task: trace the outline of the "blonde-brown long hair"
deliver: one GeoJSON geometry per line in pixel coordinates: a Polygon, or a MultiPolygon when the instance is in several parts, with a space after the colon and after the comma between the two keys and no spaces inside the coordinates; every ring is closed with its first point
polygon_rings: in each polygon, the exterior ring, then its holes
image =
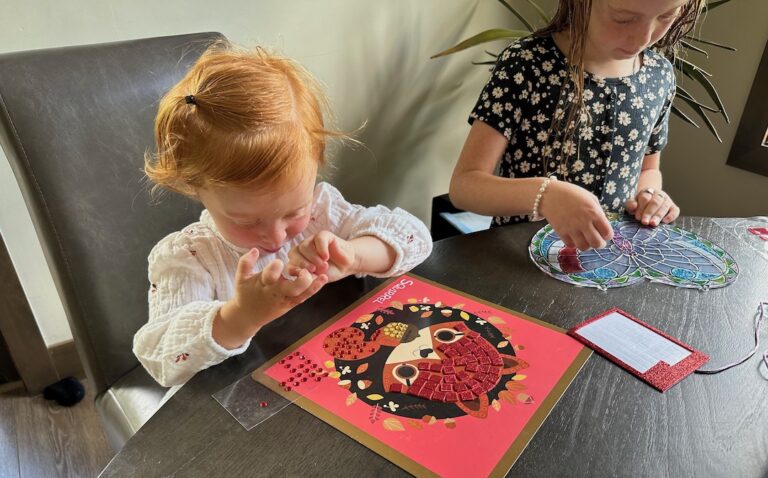
{"type": "Polygon", "coordinates": [[[208,49],[177,84],[172,87],[161,100],[155,122],[156,154],[146,153],[145,158],[145,174],[154,184],[153,193],[162,187],[194,198],[196,188],[212,184],[238,186],[288,185],[307,170],[309,164],[324,165],[326,137],[347,137],[343,133],[325,128],[324,115],[330,115],[330,109],[318,83],[304,68],[290,59],[271,53],[260,47],[250,50],[239,48],[227,42],[219,42],[208,49]]]}
{"type": "MultiPolygon", "coordinates": [[[[582,118],[590,118],[584,104],[584,52],[593,0],[559,0],[558,7],[549,24],[533,33],[536,37],[546,36],[561,32],[567,32],[569,39],[569,47],[566,55],[568,60],[569,74],[561,87],[560,100],[572,95],[572,99],[566,113],[559,118],[554,114],[548,136],[550,144],[558,142],[562,145],[558,150],[562,155],[561,164],[565,170],[572,148],[568,147],[582,118]]],[[[675,59],[680,40],[692,30],[707,0],[689,0],[681,9],[680,13],[667,32],[654,46],[671,61],[675,59]]],[[[545,174],[551,159],[543,158],[545,174]]]]}

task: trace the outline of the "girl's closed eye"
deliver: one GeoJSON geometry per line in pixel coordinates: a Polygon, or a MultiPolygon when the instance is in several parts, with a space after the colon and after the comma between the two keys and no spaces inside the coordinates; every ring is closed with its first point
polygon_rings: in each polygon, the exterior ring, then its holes
{"type": "Polygon", "coordinates": [[[637,18],[633,16],[620,16],[622,17],[617,17],[613,19],[614,22],[618,24],[622,24],[623,25],[631,23],[637,18]]]}
{"type": "Polygon", "coordinates": [[[675,13],[666,14],[659,17],[659,21],[660,20],[666,23],[676,20],[679,15],[679,12],[673,12],[675,13]]]}
{"type": "Polygon", "coordinates": [[[255,219],[257,220],[248,221],[242,222],[244,221],[233,221],[234,224],[239,227],[244,229],[253,228],[259,226],[263,222],[259,219],[255,219]]]}
{"type": "Polygon", "coordinates": [[[285,219],[290,220],[301,219],[308,215],[309,213],[309,205],[308,205],[301,208],[290,213],[286,216],[285,215],[285,219]]]}

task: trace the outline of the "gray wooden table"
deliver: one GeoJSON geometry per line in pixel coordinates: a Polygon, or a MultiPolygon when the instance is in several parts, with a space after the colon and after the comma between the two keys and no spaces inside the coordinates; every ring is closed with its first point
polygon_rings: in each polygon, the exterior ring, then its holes
{"type": "MultiPolygon", "coordinates": [[[[631,476],[674,477],[697,476],[751,477],[768,476],[768,373],[756,357],[740,367],[714,376],[693,375],[661,394],[594,353],[508,474],[512,476],[631,476]]],[[[347,279],[326,287],[319,295],[259,333],[246,353],[195,376],[134,436],[103,472],[103,476],[372,476],[404,476],[404,471],[298,407],[290,406],[251,431],[246,431],[210,396],[241,377],[370,290],[377,282],[347,279]]],[[[438,241],[430,258],[413,272],[435,281],[566,328],[615,305],[710,355],[710,367],[731,361],[753,347],[753,321],[759,300],[768,301],[768,262],[730,228],[728,220],[681,218],[677,224],[726,248],[740,264],[740,275],[732,286],[705,292],[647,283],[606,291],[569,286],[544,275],[530,262],[526,248],[541,223],[507,227],[438,241]]]]}

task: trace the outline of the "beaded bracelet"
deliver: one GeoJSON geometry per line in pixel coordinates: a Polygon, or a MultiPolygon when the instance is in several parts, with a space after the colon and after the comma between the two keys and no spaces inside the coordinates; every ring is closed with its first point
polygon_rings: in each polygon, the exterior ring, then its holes
{"type": "Polygon", "coordinates": [[[545,178],[539,189],[534,201],[533,208],[530,218],[531,221],[539,221],[545,218],[538,215],[538,209],[543,195],[550,182],[557,180],[556,176],[552,175],[552,176],[545,178]]]}

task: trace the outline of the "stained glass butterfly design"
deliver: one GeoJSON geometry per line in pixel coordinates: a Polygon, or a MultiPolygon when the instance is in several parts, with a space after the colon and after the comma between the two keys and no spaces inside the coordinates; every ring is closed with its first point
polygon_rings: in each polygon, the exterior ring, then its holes
{"type": "Polygon", "coordinates": [[[544,227],[535,234],[529,248],[530,257],[537,266],[549,276],[574,285],[606,289],[631,285],[645,279],[679,287],[705,289],[724,287],[733,282],[738,274],[738,266],[732,256],[717,245],[690,232],[673,225],[661,225],[655,228],[647,227],[633,220],[623,219],[611,221],[615,236],[604,249],[582,251],[566,246],[550,225],[544,227]]]}

